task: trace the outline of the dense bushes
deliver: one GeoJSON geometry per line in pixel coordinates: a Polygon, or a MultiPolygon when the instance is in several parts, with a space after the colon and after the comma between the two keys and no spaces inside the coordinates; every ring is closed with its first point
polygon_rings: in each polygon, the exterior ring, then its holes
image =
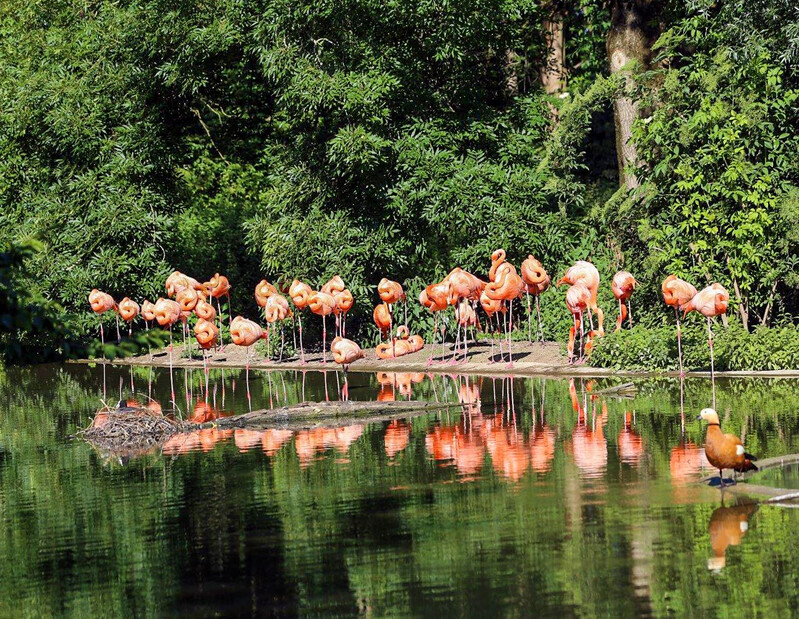
{"type": "MultiPolygon", "coordinates": [[[[789,325],[770,328],[759,328],[747,333],[737,322],[731,321],[729,327],[725,328],[720,324],[713,326],[715,369],[732,371],[761,370],[799,369],[799,329],[789,325]]],[[[652,371],[679,369],[676,330],[675,325],[651,327],[639,325],[631,329],[608,334],[603,338],[598,338],[589,361],[592,366],[619,369],[634,369],[652,371]]],[[[706,326],[702,324],[683,325],[682,346],[685,370],[710,370],[710,358],[706,326]]]]}

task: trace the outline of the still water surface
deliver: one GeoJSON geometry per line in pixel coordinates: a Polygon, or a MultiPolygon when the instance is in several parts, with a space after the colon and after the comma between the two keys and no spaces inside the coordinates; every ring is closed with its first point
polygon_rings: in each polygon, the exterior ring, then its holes
{"type": "MultiPolygon", "coordinates": [[[[467,402],[466,411],[430,414],[392,422],[294,431],[278,428],[263,432],[207,430],[179,437],[148,453],[123,457],[101,453],[72,435],[90,422],[102,399],[153,399],[169,408],[171,386],[168,369],[69,366],[3,369],[0,378],[0,616],[27,614],[234,616],[246,615],[495,616],[767,615],[788,616],[799,604],[799,510],[745,503],[693,482],[711,472],[702,456],[703,431],[693,417],[710,402],[710,385],[697,379],[686,382],[681,415],[679,382],[641,381],[632,400],[591,395],[608,384],[583,381],[350,373],[350,399],[421,399],[467,402]]],[[[171,377],[181,414],[203,418],[302,401],[338,398],[342,375],[284,372],[211,371],[206,392],[202,370],[180,370],[171,377]]],[[[748,450],[764,457],[799,451],[799,401],[795,382],[742,380],[717,385],[717,401],[724,429],[743,435],[748,450]]],[[[768,484],[799,487],[796,470],[763,474],[768,484]]]]}

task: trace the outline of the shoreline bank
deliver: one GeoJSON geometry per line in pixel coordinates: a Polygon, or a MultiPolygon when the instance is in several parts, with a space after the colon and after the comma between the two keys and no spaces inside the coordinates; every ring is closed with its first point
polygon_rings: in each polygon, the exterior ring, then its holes
{"type": "MultiPolygon", "coordinates": [[[[499,361],[497,350],[492,362],[490,345],[481,342],[470,346],[467,360],[451,363],[452,348],[448,343],[443,362],[440,345],[436,346],[433,363],[429,364],[430,348],[426,347],[418,352],[393,359],[377,359],[374,349],[364,349],[365,356],[349,366],[349,372],[414,372],[436,374],[461,374],[497,376],[565,378],[569,377],[598,378],[606,377],[679,378],[678,371],[659,372],[636,370],[622,370],[594,367],[582,364],[570,365],[555,342],[536,343],[514,342],[514,361],[511,367],[507,361],[499,361]]],[[[305,365],[296,356],[280,361],[268,360],[261,356],[249,358],[249,368],[256,370],[303,370],[310,371],[341,370],[341,366],[334,362],[329,351],[327,363],[322,363],[322,352],[312,352],[305,355],[305,365]]],[[[221,351],[215,351],[207,356],[208,368],[232,368],[244,369],[247,365],[247,349],[228,343],[221,351]]],[[[111,365],[170,367],[169,352],[164,348],[149,355],[106,360],[111,365]]],[[[763,378],[799,378],[799,370],[761,370],[757,371],[715,371],[716,378],[758,377],[763,378]]],[[[176,345],[173,350],[171,366],[175,368],[203,368],[203,360],[196,348],[191,359],[183,355],[183,345],[176,345]]],[[[685,378],[711,378],[708,371],[685,371],[685,378]]],[[[79,359],[68,363],[87,364],[103,363],[103,359],[79,359]]]]}

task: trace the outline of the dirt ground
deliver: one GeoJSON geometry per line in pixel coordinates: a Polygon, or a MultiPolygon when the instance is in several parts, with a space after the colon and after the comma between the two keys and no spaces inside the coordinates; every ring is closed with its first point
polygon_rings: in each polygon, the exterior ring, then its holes
{"type": "MultiPolygon", "coordinates": [[[[462,374],[536,376],[661,376],[679,376],[676,372],[651,373],[591,367],[583,364],[571,365],[557,342],[513,342],[513,364],[508,363],[507,342],[503,346],[504,359],[500,359],[499,350],[495,345],[493,358],[490,342],[484,340],[469,346],[467,357],[459,356],[456,362],[452,362],[453,344],[447,343],[442,356],[441,343],[432,347],[433,358],[431,363],[431,346],[427,345],[420,351],[393,359],[383,360],[377,358],[374,349],[364,349],[365,357],[351,364],[350,371],[376,372],[419,372],[439,374],[462,374]]],[[[302,364],[296,355],[280,361],[267,360],[252,348],[249,353],[249,367],[256,369],[282,369],[329,370],[338,368],[328,350],[326,363],[322,363],[322,352],[307,352],[305,356],[306,363],[302,364]]],[[[228,343],[222,349],[209,352],[206,360],[210,367],[245,367],[248,360],[247,349],[228,343]]],[[[114,360],[114,364],[170,367],[169,350],[163,349],[152,354],[114,360]]],[[[175,344],[172,354],[172,366],[177,367],[203,367],[202,356],[194,344],[192,357],[184,355],[182,345],[175,344]]],[[[716,377],[748,377],[798,378],[799,370],[784,371],[716,372],[716,377]]],[[[709,372],[686,372],[688,377],[710,377],[709,372]]],[[[85,359],[77,363],[96,363],[100,359],[85,359]]]]}

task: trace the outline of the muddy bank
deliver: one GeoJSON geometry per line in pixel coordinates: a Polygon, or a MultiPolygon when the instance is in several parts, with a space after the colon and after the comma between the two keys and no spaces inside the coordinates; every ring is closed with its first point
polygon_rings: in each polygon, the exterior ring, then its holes
{"type": "MultiPolygon", "coordinates": [[[[447,344],[443,353],[440,344],[434,347],[433,360],[430,364],[430,347],[395,359],[382,360],[377,358],[374,349],[364,349],[365,356],[349,366],[352,372],[419,372],[437,374],[465,374],[563,377],[568,376],[601,377],[610,376],[627,376],[650,377],[660,376],[679,377],[679,372],[652,372],[598,368],[582,364],[571,365],[556,342],[533,343],[525,342],[513,342],[513,365],[508,363],[506,349],[504,359],[500,358],[497,346],[492,353],[490,343],[483,341],[469,346],[468,358],[452,363],[452,344],[447,344]]],[[[305,354],[306,363],[302,364],[297,356],[278,361],[268,360],[250,350],[249,368],[261,370],[339,370],[328,351],[327,363],[322,363],[322,352],[309,352],[305,354]]],[[[214,368],[245,368],[247,363],[247,349],[228,343],[221,351],[212,351],[207,358],[208,366],[214,368]]],[[[147,355],[114,360],[112,364],[170,367],[170,356],[166,348],[147,355]]],[[[769,370],[765,371],[744,371],[716,372],[716,377],[748,377],[799,378],[799,370],[769,370]]],[[[181,345],[174,345],[171,365],[177,368],[192,367],[203,368],[202,357],[195,345],[191,358],[181,345]]],[[[710,377],[710,373],[705,371],[686,371],[686,377],[710,377]]],[[[73,363],[95,363],[103,359],[83,359],[73,363]]]]}

